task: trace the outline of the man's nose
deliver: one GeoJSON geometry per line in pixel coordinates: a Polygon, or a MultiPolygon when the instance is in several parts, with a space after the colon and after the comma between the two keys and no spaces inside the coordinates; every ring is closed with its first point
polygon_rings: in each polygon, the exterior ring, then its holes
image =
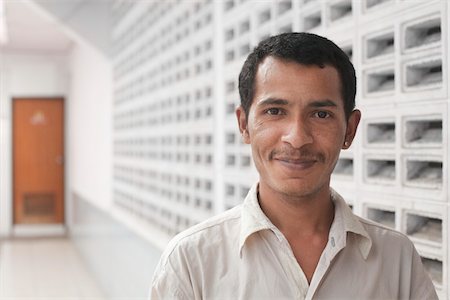
{"type": "Polygon", "coordinates": [[[287,125],[281,139],[282,141],[290,144],[294,148],[298,149],[305,145],[313,143],[313,138],[311,130],[311,126],[305,120],[301,119],[292,119],[287,125]]]}

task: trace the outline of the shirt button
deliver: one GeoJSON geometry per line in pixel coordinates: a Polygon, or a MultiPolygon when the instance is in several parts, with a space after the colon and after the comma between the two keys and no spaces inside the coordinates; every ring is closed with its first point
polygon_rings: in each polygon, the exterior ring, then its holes
{"type": "Polygon", "coordinates": [[[331,237],[331,243],[332,247],[335,247],[335,242],[334,237],[331,237]]]}

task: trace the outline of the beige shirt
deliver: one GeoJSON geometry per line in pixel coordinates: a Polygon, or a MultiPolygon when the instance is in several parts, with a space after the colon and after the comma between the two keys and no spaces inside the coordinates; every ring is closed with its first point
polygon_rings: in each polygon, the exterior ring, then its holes
{"type": "Polygon", "coordinates": [[[170,243],[162,256],[154,276],[151,289],[151,299],[334,299],[438,299],[434,287],[428,275],[424,270],[421,260],[412,243],[405,235],[380,225],[355,216],[340,195],[332,190],[332,199],[335,205],[335,216],[330,230],[328,242],[321,256],[310,284],[296,260],[291,248],[283,234],[269,221],[260,208],[257,197],[257,183],[249,192],[243,204],[178,234],[170,243]]]}

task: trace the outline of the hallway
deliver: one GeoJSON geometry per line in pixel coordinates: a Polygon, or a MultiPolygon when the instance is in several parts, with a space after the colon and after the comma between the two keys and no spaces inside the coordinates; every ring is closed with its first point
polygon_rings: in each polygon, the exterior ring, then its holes
{"type": "Polygon", "coordinates": [[[31,239],[12,239],[0,241],[0,300],[23,300],[27,299],[40,300],[54,299],[63,300],[104,300],[102,293],[70,239],[66,238],[33,238],[31,239]]]}
{"type": "MultiPolygon", "coordinates": [[[[252,145],[244,143],[235,115],[243,91],[239,76],[244,61],[255,46],[269,36],[291,32],[312,32],[325,36],[337,44],[354,65],[357,80],[356,107],[363,114],[355,139],[350,148],[342,147],[329,183],[352,208],[354,214],[392,228],[411,239],[432,277],[441,300],[450,300],[450,93],[450,1],[436,0],[176,0],[107,0],[0,0],[0,300],[147,300],[152,279],[163,252],[175,234],[242,203],[250,189],[260,177],[252,156],[252,145]],[[61,229],[59,237],[45,238],[55,228],[61,229]]],[[[310,146],[317,150],[326,145],[314,139],[318,144],[310,146]]]]}

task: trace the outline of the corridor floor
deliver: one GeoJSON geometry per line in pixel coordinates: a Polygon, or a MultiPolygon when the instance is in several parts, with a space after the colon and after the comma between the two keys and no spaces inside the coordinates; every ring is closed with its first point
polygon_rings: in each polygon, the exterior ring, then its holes
{"type": "Polygon", "coordinates": [[[32,239],[22,239],[0,240],[0,300],[104,300],[102,293],[69,238],[34,238],[32,239]]]}

